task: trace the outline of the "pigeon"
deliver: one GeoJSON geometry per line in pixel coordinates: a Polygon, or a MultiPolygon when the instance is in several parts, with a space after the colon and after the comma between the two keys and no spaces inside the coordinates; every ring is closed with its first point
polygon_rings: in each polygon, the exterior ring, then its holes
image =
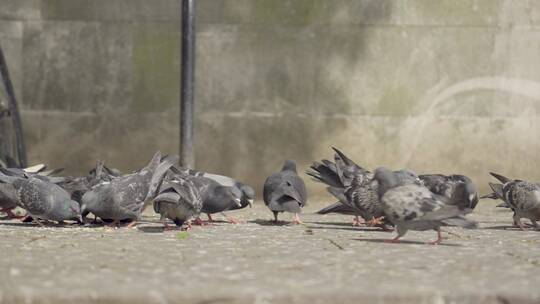
{"type": "Polygon", "coordinates": [[[369,171],[360,166],[350,159],[342,152],[333,146],[334,153],[334,162],[324,159],[320,162],[314,162],[310,167],[312,171],[306,171],[306,174],[310,176],[316,181],[327,185],[327,191],[339,200],[337,202],[318,211],[317,214],[323,214],[334,213],[350,215],[354,215],[353,226],[360,226],[359,212],[354,207],[352,203],[348,201],[345,195],[346,188],[350,187],[356,174],[368,174],[369,171]]]}
{"type": "MultiPolygon", "coordinates": [[[[0,174],[26,179],[32,176],[51,182],[58,182],[63,180],[55,177],[48,177],[59,172],[63,169],[52,170],[45,173],[46,166],[42,164],[34,165],[34,166],[22,169],[16,168],[0,168],[0,174]]],[[[24,216],[19,216],[13,213],[13,209],[20,205],[16,190],[11,183],[2,183],[0,186],[0,212],[6,213],[10,219],[13,218],[27,218],[24,216]]]]}
{"type": "Polygon", "coordinates": [[[506,202],[514,212],[513,221],[519,226],[521,230],[526,230],[525,227],[521,221],[521,218],[526,218],[530,220],[534,228],[538,230],[539,228],[537,221],[540,220],[540,184],[521,180],[513,180],[496,173],[491,172],[490,174],[502,183],[502,189],[495,186],[497,184],[490,185],[495,194],[506,202]]]}
{"type": "Polygon", "coordinates": [[[299,213],[301,212],[301,208],[305,206],[307,201],[307,193],[304,182],[298,175],[296,169],[296,163],[292,160],[286,160],[280,172],[275,173],[269,176],[264,183],[263,194],[263,198],[266,206],[273,212],[276,224],[278,220],[278,213],[281,212],[287,211],[295,214],[293,223],[298,224],[302,223],[299,217],[299,213]]]}
{"type": "Polygon", "coordinates": [[[439,195],[444,196],[450,199],[455,191],[457,185],[463,183],[465,184],[465,188],[469,194],[463,201],[448,201],[456,204],[463,209],[472,210],[475,208],[478,202],[478,195],[474,184],[471,179],[463,175],[423,174],[425,175],[418,175],[423,184],[432,192],[439,195]]]}
{"type": "MultiPolygon", "coordinates": [[[[429,244],[439,244],[442,240],[440,226],[459,226],[467,228],[472,228],[476,227],[476,223],[466,218],[464,215],[467,211],[460,208],[457,205],[446,202],[447,198],[433,193],[423,185],[413,184],[400,185],[395,173],[384,167],[376,168],[374,177],[378,182],[378,193],[385,216],[395,225],[398,235],[389,242],[399,242],[399,239],[409,230],[417,230],[421,231],[433,229],[437,231],[438,238],[429,244]]],[[[465,182],[457,185],[451,200],[457,200],[462,199],[468,195],[465,182]]]]}
{"type": "Polygon", "coordinates": [[[97,160],[96,167],[89,171],[88,175],[80,177],[66,177],[64,181],[57,184],[70,193],[72,199],[82,204],[82,196],[93,187],[102,182],[110,182],[114,178],[121,175],[117,170],[112,170],[105,166],[103,161],[97,160]]]}
{"type": "MultiPolygon", "coordinates": [[[[61,223],[65,220],[71,220],[82,221],[80,207],[78,203],[72,200],[67,192],[59,186],[44,179],[33,176],[26,178],[11,176],[0,174],[0,183],[12,185],[15,190],[17,202],[19,206],[27,211],[37,223],[41,224],[37,219],[49,221],[56,221],[61,223]]],[[[11,195],[15,194],[10,190],[11,195]]]]}
{"type": "Polygon", "coordinates": [[[101,182],[83,195],[82,200],[82,212],[88,211],[92,213],[96,216],[103,219],[113,219],[111,226],[117,226],[121,220],[132,220],[128,227],[134,226],[137,220],[149,201],[151,201],[156,195],[164,176],[172,165],[177,162],[178,156],[167,157],[162,160],[159,150],[154,155],[149,164],[137,172],[116,177],[109,182],[101,182]]]}
{"type": "Polygon", "coordinates": [[[154,211],[161,215],[161,221],[164,223],[165,229],[169,229],[165,219],[171,219],[178,227],[182,227],[187,222],[187,229],[191,229],[191,219],[199,215],[203,205],[203,201],[199,190],[195,185],[193,181],[194,177],[188,175],[176,174],[169,172],[166,176],[158,192],[158,194],[154,199],[154,211]]]}
{"type": "MultiPolygon", "coordinates": [[[[207,214],[210,223],[214,221],[211,214],[220,213],[231,223],[240,223],[235,219],[228,216],[223,212],[227,211],[236,210],[244,208],[248,206],[252,206],[255,196],[255,192],[253,188],[230,177],[226,176],[188,169],[173,167],[172,170],[181,173],[188,174],[195,177],[193,181],[200,190],[203,201],[203,206],[201,212],[207,214]]],[[[201,225],[205,223],[198,217],[195,223],[201,225]]]]}
{"type": "MultiPolygon", "coordinates": [[[[375,226],[380,227],[384,230],[390,230],[387,226],[393,224],[385,215],[379,196],[379,182],[374,178],[374,174],[370,172],[367,172],[363,174],[357,174],[351,185],[346,191],[345,195],[353,207],[369,226],[375,226]]],[[[412,184],[420,185],[421,183],[417,175],[413,172],[405,169],[392,172],[397,186],[412,184]]]]}
{"type": "Polygon", "coordinates": [[[16,214],[12,211],[19,205],[19,201],[16,189],[11,183],[0,183],[0,212],[3,212],[7,214],[8,218],[22,218],[16,214]]]}
{"type": "MultiPolygon", "coordinates": [[[[229,217],[222,212],[230,210],[234,208],[242,208],[242,199],[243,193],[238,187],[222,185],[214,180],[203,176],[197,176],[192,179],[195,185],[199,190],[201,194],[203,204],[202,205],[201,213],[206,213],[211,223],[213,220],[210,214],[221,213],[232,223],[237,223],[237,221],[229,217]]],[[[203,224],[202,220],[199,217],[196,221],[197,224],[203,224]]]]}
{"type": "Polygon", "coordinates": [[[490,193],[482,196],[481,195],[480,199],[490,199],[496,200],[498,199],[503,201],[499,204],[495,207],[506,208],[510,208],[510,205],[505,202],[503,197],[502,196],[502,189],[503,185],[498,183],[490,183],[492,182],[488,183],[493,192],[490,193]]]}

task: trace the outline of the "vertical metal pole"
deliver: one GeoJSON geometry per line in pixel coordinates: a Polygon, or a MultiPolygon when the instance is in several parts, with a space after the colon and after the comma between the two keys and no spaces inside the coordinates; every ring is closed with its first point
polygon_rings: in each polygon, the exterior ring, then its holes
{"type": "Polygon", "coordinates": [[[193,169],[195,165],[194,142],[194,86],[195,54],[195,0],[181,0],[182,4],[182,30],[181,53],[181,89],[180,112],[180,156],[181,166],[193,169]]]}
{"type": "Polygon", "coordinates": [[[16,99],[14,90],[9,74],[7,63],[4,56],[3,50],[0,45],[0,74],[4,84],[8,97],[9,109],[13,124],[15,134],[17,155],[19,166],[23,168],[27,166],[27,160],[25,144],[23,134],[22,123],[16,99]]]}

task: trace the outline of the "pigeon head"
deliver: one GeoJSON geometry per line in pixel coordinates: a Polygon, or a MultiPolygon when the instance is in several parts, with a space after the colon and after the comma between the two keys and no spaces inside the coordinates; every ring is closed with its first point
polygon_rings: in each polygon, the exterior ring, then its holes
{"type": "Polygon", "coordinates": [[[235,187],[229,187],[230,195],[231,193],[234,203],[239,207],[243,206],[241,204],[243,193],[239,188],[235,187]]]}
{"type": "Polygon", "coordinates": [[[395,171],[393,172],[400,185],[412,184],[416,184],[421,185],[422,183],[417,174],[414,172],[408,169],[403,169],[401,170],[395,171]]]}
{"type": "Polygon", "coordinates": [[[291,160],[286,160],[284,163],[284,164],[281,171],[290,171],[297,172],[296,168],[296,164],[295,161],[291,160]]]}
{"type": "Polygon", "coordinates": [[[55,216],[61,219],[75,220],[81,222],[82,222],[81,209],[79,203],[73,200],[69,199],[68,199],[59,203],[54,206],[54,212],[55,216]]]}
{"type": "Polygon", "coordinates": [[[451,199],[455,204],[461,208],[472,209],[475,207],[478,202],[478,198],[477,194],[476,189],[472,183],[460,182],[456,186],[452,194],[451,199]]]}
{"type": "Polygon", "coordinates": [[[374,177],[374,179],[376,179],[379,185],[378,190],[379,197],[382,197],[388,190],[393,188],[399,185],[399,182],[394,173],[388,169],[384,167],[380,167],[375,170],[374,177]]]}
{"type": "Polygon", "coordinates": [[[91,212],[96,209],[98,202],[99,204],[99,199],[98,194],[94,191],[87,191],[82,197],[80,207],[81,213],[91,212]]]}
{"type": "Polygon", "coordinates": [[[255,198],[255,192],[253,188],[247,185],[241,184],[239,187],[243,194],[242,199],[242,203],[243,201],[244,205],[247,200],[247,204],[251,207],[255,198]]]}

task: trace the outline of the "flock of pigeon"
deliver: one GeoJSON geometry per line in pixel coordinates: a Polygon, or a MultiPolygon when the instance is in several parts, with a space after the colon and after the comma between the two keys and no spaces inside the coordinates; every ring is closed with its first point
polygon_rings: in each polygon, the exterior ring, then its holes
{"type": "MultiPolygon", "coordinates": [[[[47,166],[39,165],[25,169],[13,168],[0,168],[0,210],[12,218],[19,217],[12,210],[17,207],[25,209],[27,213],[22,220],[35,222],[42,225],[55,221],[63,224],[65,220],[85,224],[87,216],[92,212],[95,223],[101,222],[111,227],[118,227],[125,222],[129,228],[135,225],[146,207],[151,204],[166,229],[190,229],[192,224],[202,225],[213,221],[212,214],[221,213],[232,223],[238,222],[223,212],[252,206],[256,194],[253,188],[230,177],[191,170],[177,166],[178,156],[162,156],[160,152],[156,152],[150,162],[143,168],[133,173],[123,174],[117,170],[109,168],[99,161],[86,177],[56,177],[61,170],[45,171],[47,166]],[[203,221],[200,217],[201,212],[207,214],[209,221],[203,221]],[[176,227],[169,227],[168,219],[175,223],[176,227]]],[[[372,172],[358,165],[338,149],[333,148],[335,152],[334,161],[325,160],[314,162],[307,172],[314,180],[325,184],[329,193],[336,197],[337,202],[317,212],[319,214],[336,213],[354,216],[353,225],[364,225],[387,230],[396,230],[398,236],[388,241],[397,242],[409,230],[436,230],[438,238],[430,244],[438,244],[442,241],[440,226],[457,226],[474,229],[478,224],[466,217],[477,205],[479,198],[472,180],[464,175],[418,174],[410,170],[392,171],[381,166],[372,172]]],[[[273,212],[276,223],[280,212],[294,213],[293,223],[302,224],[299,214],[307,201],[307,193],[304,182],[298,174],[295,162],[287,159],[280,171],[269,176],[264,183],[263,198],[265,205],[273,212]]],[[[513,224],[523,230],[527,228],[521,221],[522,217],[529,219],[533,227],[538,229],[536,221],[540,220],[540,184],[519,180],[513,180],[498,174],[490,173],[501,183],[489,183],[493,192],[480,198],[500,199],[504,202],[498,206],[509,208],[514,212],[513,224]]]]}

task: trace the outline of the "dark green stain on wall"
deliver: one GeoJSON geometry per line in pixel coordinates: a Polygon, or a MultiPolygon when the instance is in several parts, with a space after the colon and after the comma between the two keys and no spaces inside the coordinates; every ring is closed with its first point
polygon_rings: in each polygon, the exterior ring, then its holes
{"type": "Polygon", "coordinates": [[[137,112],[159,112],[168,111],[177,107],[179,96],[179,83],[180,79],[179,72],[180,37],[179,30],[179,25],[171,24],[155,24],[150,26],[146,23],[144,26],[136,27],[133,33],[133,87],[134,93],[132,109],[137,112]]]}

